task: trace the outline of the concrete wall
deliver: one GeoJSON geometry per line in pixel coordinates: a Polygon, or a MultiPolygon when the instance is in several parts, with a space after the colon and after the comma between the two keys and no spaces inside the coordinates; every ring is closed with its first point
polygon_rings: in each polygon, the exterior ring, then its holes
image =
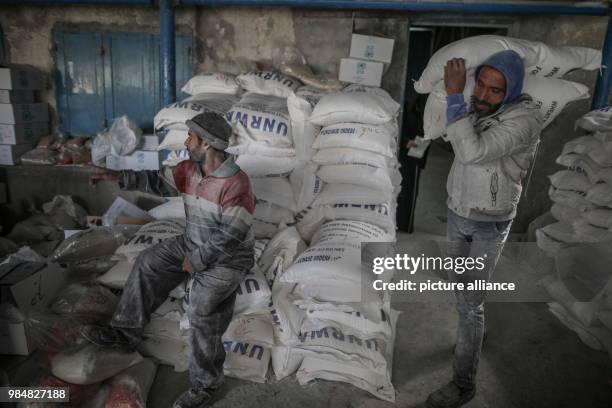
{"type": "MultiPolygon", "coordinates": [[[[560,153],[565,142],[580,135],[580,131],[574,131],[575,120],[590,110],[591,102],[590,98],[586,100],[575,102],[567,106],[560,116],[544,130],[528,188],[522,198],[514,225],[514,231],[523,232],[527,230],[529,222],[550,209],[551,203],[547,193],[550,185],[547,176],[563,168],[554,162],[560,153]]],[[[608,18],[604,17],[574,16],[562,16],[558,17],[530,17],[521,19],[516,35],[521,38],[540,41],[553,45],[564,45],[583,46],[601,49],[604,41],[608,18]]],[[[581,83],[589,87],[592,96],[598,72],[576,71],[567,75],[564,79],[581,83]]]]}

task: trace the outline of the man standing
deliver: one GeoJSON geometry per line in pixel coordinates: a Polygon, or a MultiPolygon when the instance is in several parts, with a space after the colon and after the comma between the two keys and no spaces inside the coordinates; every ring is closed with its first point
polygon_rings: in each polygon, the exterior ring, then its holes
{"type": "MultiPolygon", "coordinates": [[[[448,208],[447,241],[449,257],[483,257],[485,266],[482,270],[475,269],[462,274],[451,272],[451,279],[465,284],[482,279],[489,280],[508,236],[522,190],[522,182],[535,155],[541,130],[542,119],[530,96],[522,93],[524,73],[524,63],[516,52],[508,50],[493,55],[475,70],[475,83],[469,112],[463,96],[466,79],[465,60],[453,59],[446,63],[444,78],[447,95],[447,139],[453,147],[455,158],[447,180],[448,208]]],[[[484,309],[485,291],[456,291],[457,309],[459,318],[453,368],[453,380],[428,396],[427,405],[433,408],[461,407],[475,396],[475,381],[484,335],[484,309]]]]}
{"type": "MultiPolygon", "coordinates": [[[[186,122],[189,136],[185,144],[190,154],[190,160],[182,162],[172,170],[173,183],[183,197],[186,214],[186,227],[184,235],[164,241],[142,252],[136,261],[109,327],[91,326],[83,328],[82,335],[88,340],[99,345],[134,349],[140,340],[143,329],[148,322],[151,314],[167,297],[169,292],[185,279],[187,272],[193,277],[188,315],[191,328],[189,332],[192,354],[189,364],[190,388],[177,399],[173,408],[204,407],[211,401],[211,394],[222,384],[225,353],[221,337],[226,330],[232,317],[237,287],[254,264],[253,237],[251,227],[255,201],[248,176],[225,153],[232,130],[222,116],[210,112],[201,114],[186,122]]],[[[160,187],[170,184],[154,174],[127,172],[122,174],[122,188],[127,189],[137,184],[149,191],[168,189],[160,187]]],[[[109,179],[108,174],[97,179],[109,179]]]]}

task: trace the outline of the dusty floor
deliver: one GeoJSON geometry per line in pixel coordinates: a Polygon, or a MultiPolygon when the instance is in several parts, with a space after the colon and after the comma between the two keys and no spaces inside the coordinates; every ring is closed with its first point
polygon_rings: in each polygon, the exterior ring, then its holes
{"type": "MultiPolygon", "coordinates": [[[[479,370],[476,397],[467,408],[612,408],[612,362],[606,353],[594,351],[583,345],[575,334],[567,329],[548,311],[545,303],[489,303],[486,309],[488,336],[479,370]]],[[[276,384],[258,384],[229,379],[214,407],[222,408],[281,407],[341,407],[362,408],[395,407],[421,407],[429,392],[450,379],[456,317],[453,305],[446,303],[395,303],[394,308],[402,311],[398,324],[393,373],[393,380],[397,393],[396,404],[391,404],[378,400],[365,392],[343,383],[321,381],[302,387],[291,377],[276,384]]],[[[450,165],[449,154],[440,149],[434,149],[422,177],[417,213],[415,235],[400,234],[397,241],[404,243],[417,240],[443,239],[445,228],[445,179],[450,165]]],[[[187,373],[175,373],[169,366],[161,366],[149,396],[148,408],[167,408],[188,385],[187,373]]],[[[506,258],[501,261],[498,269],[516,267],[506,258]]],[[[19,377],[27,378],[28,374],[26,368],[19,370],[19,377]]],[[[3,364],[9,360],[1,359],[3,364]]]]}
{"type": "MultiPolygon", "coordinates": [[[[612,407],[612,362],[606,353],[594,351],[583,345],[575,334],[567,329],[550,313],[545,303],[490,303],[486,310],[488,336],[479,370],[477,395],[467,408],[562,408],[595,407],[608,408],[612,407]]],[[[256,384],[230,379],[222,394],[215,404],[214,408],[259,407],[349,407],[354,408],[421,407],[429,392],[450,379],[456,317],[453,305],[442,303],[396,303],[393,307],[403,312],[399,319],[393,371],[393,382],[397,392],[396,404],[391,404],[375,399],[367,393],[346,384],[321,381],[304,387],[300,386],[292,377],[275,384],[256,384]]],[[[435,146],[421,178],[415,225],[416,233],[411,235],[401,234],[398,238],[399,243],[416,240],[442,239],[445,232],[445,182],[450,166],[450,154],[435,146]]],[[[169,407],[172,401],[188,384],[186,374],[175,374],[170,367],[163,367],[158,374],[147,404],[152,408],[169,407]]],[[[502,260],[500,268],[511,268],[511,264],[502,260]]]]}

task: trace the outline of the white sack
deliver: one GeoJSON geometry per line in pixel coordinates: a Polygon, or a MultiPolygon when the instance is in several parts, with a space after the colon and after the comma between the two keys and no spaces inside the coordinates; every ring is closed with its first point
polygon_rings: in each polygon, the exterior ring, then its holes
{"type": "Polygon", "coordinates": [[[327,126],[322,129],[314,142],[313,148],[317,149],[332,148],[337,148],[341,147],[365,150],[391,157],[395,157],[395,149],[398,132],[398,128],[395,120],[381,125],[370,125],[358,123],[343,123],[327,126]]]}
{"type": "Polygon", "coordinates": [[[226,73],[210,72],[206,72],[192,77],[180,90],[186,94],[193,95],[204,93],[211,93],[230,94],[234,95],[240,93],[240,87],[236,79],[235,75],[226,73]]]}
{"type": "Polygon", "coordinates": [[[552,185],[548,192],[549,197],[554,203],[558,203],[568,207],[573,208],[582,212],[591,209],[596,206],[587,200],[585,195],[578,192],[572,191],[563,190],[555,189],[552,185]]]}
{"type": "Polygon", "coordinates": [[[144,359],[143,361],[128,368],[111,379],[110,383],[110,389],[108,392],[105,403],[105,408],[113,408],[146,407],[148,394],[157,373],[157,363],[151,359],[144,359]]]}
{"type": "Polygon", "coordinates": [[[326,148],[317,151],[317,152],[312,159],[313,163],[320,165],[337,165],[342,164],[365,165],[380,168],[389,168],[394,166],[396,162],[396,158],[389,158],[380,154],[358,149],[348,148],[326,148]]]}
{"type": "Polygon", "coordinates": [[[142,361],[142,356],[136,352],[128,352],[117,349],[99,346],[92,344],[84,344],[80,346],[63,351],[54,356],[51,362],[51,370],[53,375],[67,382],[78,384],[91,384],[103,381],[111,377],[129,367],[142,361]]]}
{"type": "Polygon", "coordinates": [[[577,218],[586,213],[571,207],[566,206],[562,204],[557,203],[553,203],[553,204],[550,210],[551,214],[555,219],[559,221],[563,221],[567,223],[570,223],[577,218]]]}
{"type": "Polygon", "coordinates": [[[599,183],[590,187],[587,192],[586,196],[586,200],[598,206],[603,206],[607,207],[612,208],[612,185],[605,183],[599,183]]]}
{"type": "Polygon", "coordinates": [[[152,222],[141,227],[138,232],[126,240],[124,244],[117,249],[115,253],[123,255],[127,258],[135,259],[142,251],[158,243],[184,233],[185,225],[185,221],[177,219],[165,219],[152,222]]]}
{"type": "Polygon", "coordinates": [[[557,172],[552,175],[548,176],[550,180],[552,185],[557,189],[571,191],[575,191],[579,192],[584,193],[590,188],[591,184],[587,177],[582,173],[566,170],[562,170],[557,172]]]}
{"type": "Polygon", "coordinates": [[[338,220],[336,221],[328,221],[313,235],[311,242],[311,246],[322,244],[356,244],[366,242],[395,242],[395,236],[388,233],[383,229],[374,225],[364,222],[349,220],[338,220]]]}
{"type": "Polygon", "coordinates": [[[306,98],[298,96],[292,92],[287,99],[287,105],[289,114],[291,119],[292,133],[297,158],[301,161],[309,161],[314,153],[313,148],[314,141],[321,127],[316,126],[309,120],[315,103],[306,98]]]}
{"type": "Polygon", "coordinates": [[[274,224],[282,224],[280,223],[288,224],[294,222],[294,213],[286,208],[282,207],[264,200],[257,200],[253,217],[264,222],[274,224]]]}
{"type": "Polygon", "coordinates": [[[274,204],[287,209],[293,212],[297,210],[292,188],[288,178],[284,177],[269,177],[265,178],[257,178],[251,179],[252,188],[257,198],[274,204]]]}
{"type": "Polygon", "coordinates": [[[293,140],[291,132],[291,122],[287,106],[286,99],[267,95],[251,94],[247,94],[231,107],[225,116],[227,121],[231,124],[234,131],[237,135],[251,142],[257,142],[274,147],[293,147],[293,140]]]}
{"type": "Polygon", "coordinates": [[[431,57],[419,80],[415,82],[414,87],[417,92],[425,94],[431,92],[434,85],[444,77],[444,67],[447,61],[453,58],[464,58],[466,62],[466,69],[475,68],[495,53],[506,50],[512,50],[518,53],[524,61],[526,70],[529,74],[541,77],[560,77],[575,69],[595,70],[601,66],[601,51],[582,47],[568,47],[550,46],[543,43],[507,37],[491,35],[484,35],[466,38],[452,43],[440,49],[431,57]]]}
{"type": "Polygon", "coordinates": [[[286,98],[303,84],[297,79],[277,72],[269,71],[253,71],[238,76],[237,80],[240,86],[250,92],[265,95],[269,95],[286,98]]]}
{"type": "Polygon", "coordinates": [[[390,169],[377,168],[366,165],[358,165],[345,164],[341,165],[325,165],[320,167],[316,174],[326,183],[333,184],[351,184],[369,188],[375,190],[379,190],[386,193],[391,193],[394,189],[390,174],[390,169]]]}
{"type": "MultiPolygon", "coordinates": [[[[567,104],[574,101],[585,99],[589,97],[589,89],[584,85],[566,80],[535,77],[526,74],[522,92],[531,95],[544,121],[542,126],[543,130],[559,115],[567,104]]],[[[427,100],[423,118],[425,139],[434,139],[445,134],[447,125],[446,118],[447,104],[446,100],[447,96],[443,81],[435,85],[427,100]]],[[[467,79],[464,92],[464,99],[469,108],[475,84],[474,72],[470,70],[467,74],[467,79]]]]}
{"type": "Polygon", "coordinates": [[[383,124],[395,119],[400,107],[398,103],[393,100],[387,92],[379,88],[368,87],[359,85],[351,85],[340,92],[328,94],[322,97],[315,107],[310,118],[311,122],[317,125],[326,126],[334,124],[350,122],[350,123],[383,124]]]}
{"type": "Polygon", "coordinates": [[[236,164],[248,175],[252,178],[273,177],[287,177],[293,170],[297,163],[294,157],[271,157],[256,155],[245,154],[237,157],[236,164]]]}
{"type": "Polygon", "coordinates": [[[318,167],[316,164],[308,162],[300,162],[289,177],[290,182],[296,204],[297,211],[301,211],[311,205],[314,200],[322,190],[324,185],[323,181],[316,174],[318,167]]]}
{"type": "Polygon", "coordinates": [[[159,129],[173,125],[184,125],[187,119],[191,119],[198,114],[210,111],[217,113],[224,116],[236,102],[240,99],[232,95],[211,93],[209,94],[199,94],[185,100],[173,103],[165,107],[156,114],[154,118],[154,128],[159,129]]]}
{"type": "Polygon", "coordinates": [[[158,151],[164,150],[168,150],[172,151],[185,149],[185,143],[188,137],[188,126],[184,125],[173,125],[173,127],[168,130],[164,136],[162,141],[157,148],[158,151]]]}
{"type": "Polygon", "coordinates": [[[612,131],[612,106],[607,106],[600,109],[594,110],[584,115],[576,121],[576,126],[588,131],[592,132],[601,131],[612,131]]]}
{"type": "Polygon", "coordinates": [[[330,204],[346,203],[357,204],[379,204],[391,201],[392,193],[387,191],[383,192],[367,187],[348,184],[325,184],[322,191],[317,197],[312,204],[312,206],[318,206],[330,204]]]}

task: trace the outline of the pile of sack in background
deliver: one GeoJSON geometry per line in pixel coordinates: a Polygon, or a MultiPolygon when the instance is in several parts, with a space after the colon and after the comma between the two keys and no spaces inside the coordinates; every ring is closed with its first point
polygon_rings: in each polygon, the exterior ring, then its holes
{"type": "Polygon", "coordinates": [[[601,68],[601,51],[584,47],[564,46],[551,46],[538,42],[492,35],[470,37],[454,42],[440,49],[433,55],[419,80],[414,83],[414,88],[418,93],[429,94],[424,113],[424,138],[433,139],[444,136],[446,128],[446,93],[443,80],[445,63],[452,58],[464,58],[466,62],[467,80],[464,92],[464,99],[469,106],[475,82],[474,70],[488,58],[499,51],[512,50],[518,53],[525,63],[525,77],[522,92],[529,94],[534,100],[544,120],[543,128],[549,125],[560,113],[569,102],[589,98],[588,88],[582,84],[560,79],[564,75],[576,69],[595,70],[601,68]]]}
{"type": "Polygon", "coordinates": [[[537,246],[554,260],[556,272],[544,278],[541,283],[555,302],[549,304],[550,311],[563,323],[578,334],[584,343],[595,349],[606,350],[612,358],[612,277],[610,266],[612,260],[612,109],[608,107],[587,113],[577,121],[577,126],[588,133],[566,143],[556,163],[566,168],[550,176],[551,186],[549,190],[549,196],[553,202],[550,213],[557,221],[536,230],[537,246]]]}

